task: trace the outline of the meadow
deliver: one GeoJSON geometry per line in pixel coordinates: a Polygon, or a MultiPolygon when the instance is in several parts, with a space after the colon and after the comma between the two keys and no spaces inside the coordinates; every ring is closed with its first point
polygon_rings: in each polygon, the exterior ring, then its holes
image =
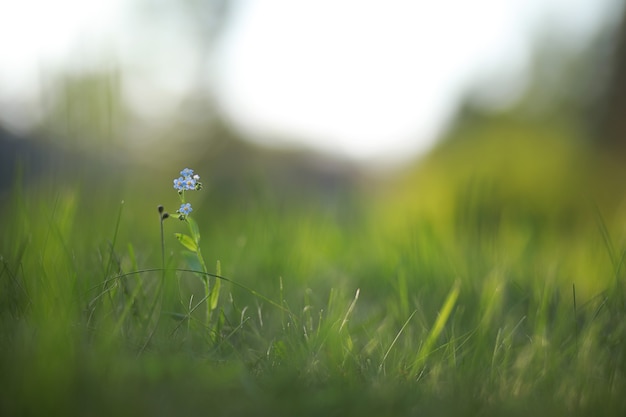
{"type": "Polygon", "coordinates": [[[17,172],[12,188],[2,193],[0,227],[0,415],[127,416],[213,415],[384,416],[421,415],[487,416],[626,415],[626,306],[625,301],[626,213],[620,168],[565,140],[509,132],[507,141],[461,141],[443,145],[420,164],[390,177],[365,176],[332,195],[303,187],[289,190],[264,179],[261,170],[230,183],[217,184],[218,171],[193,159],[95,173],[84,167],[27,181],[17,172]],[[184,193],[194,207],[187,220],[177,220],[180,197],[171,184],[185,166],[196,169],[204,188],[184,193]],[[163,220],[158,205],[171,216],[163,220]]]}

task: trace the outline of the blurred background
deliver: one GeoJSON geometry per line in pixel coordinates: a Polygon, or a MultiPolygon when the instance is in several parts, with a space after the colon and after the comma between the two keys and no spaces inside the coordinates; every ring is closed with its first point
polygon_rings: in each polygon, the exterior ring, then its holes
{"type": "MultiPolygon", "coordinates": [[[[416,398],[432,410],[463,391],[471,408],[504,415],[527,410],[526,401],[569,410],[624,408],[619,392],[624,380],[626,217],[626,10],[621,0],[0,0],[0,414],[19,415],[17,403],[41,408],[80,397],[78,415],[129,403],[128,416],[144,401],[159,414],[164,391],[189,399],[187,409],[198,405],[197,386],[235,395],[233,405],[282,403],[285,396],[328,411],[345,386],[362,398],[361,381],[371,381],[372,398],[416,398]],[[161,223],[158,204],[172,214],[182,204],[172,182],[186,166],[200,175],[204,189],[186,195],[202,234],[201,248],[207,267],[295,311],[304,328],[256,295],[233,284],[223,284],[216,331],[185,317],[202,317],[203,284],[188,269],[197,269],[198,261],[180,246],[174,232],[189,233],[185,223],[173,218],[161,223]],[[222,371],[206,373],[196,360],[159,368],[155,361],[182,349],[218,365],[222,371]],[[403,383],[388,385],[383,363],[390,373],[419,383],[417,398],[403,383]],[[430,353],[443,359],[414,377],[430,353]],[[335,373],[340,384],[312,394],[310,388],[323,387],[335,373]],[[341,332],[356,301],[357,287],[361,295],[347,332],[341,332]],[[292,386],[290,366],[306,384],[292,386]],[[117,347],[127,346],[131,355],[118,361],[117,347]],[[166,265],[170,270],[125,274],[166,265]],[[240,373],[240,362],[250,369],[252,380],[240,373]],[[511,399],[510,407],[498,407],[501,399],[511,399]]],[[[413,402],[398,401],[413,412],[413,402]]]]}
{"type": "Polygon", "coordinates": [[[195,168],[220,198],[247,196],[258,184],[274,189],[276,194],[318,192],[331,198],[360,186],[367,191],[377,187],[398,204],[426,204],[442,211],[451,204],[443,189],[466,189],[469,181],[488,182],[491,195],[499,200],[551,208],[556,201],[589,199],[620,207],[626,144],[626,26],[623,0],[389,1],[104,0],[90,1],[1,0],[0,11],[0,189],[7,191],[19,177],[31,184],[43,179],[57,185],[69,179],[97,182],[116,175],[138,181],[144,176],[168,183],[185,165],[195,168]]]}

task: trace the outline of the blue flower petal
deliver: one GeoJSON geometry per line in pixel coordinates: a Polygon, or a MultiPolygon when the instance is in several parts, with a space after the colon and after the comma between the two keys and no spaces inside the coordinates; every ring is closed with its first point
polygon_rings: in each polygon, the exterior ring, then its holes
{"type": "Polygon", "coordinates": [[[185,168],[180,172],[181,176],[185,177],[185,178],[193,176],[193,170],[188,168],[185,168]]]}

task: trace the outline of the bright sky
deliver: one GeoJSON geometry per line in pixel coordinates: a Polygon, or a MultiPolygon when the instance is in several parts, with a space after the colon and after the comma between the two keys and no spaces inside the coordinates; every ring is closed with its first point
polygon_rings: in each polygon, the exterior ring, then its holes
{"type": "MultiPolygon", "coordinates": [[[[300,0],[241,0],[217,49],[216,66],[207,77],[217,94],[218,101],[225,115],[244,133],[257,140],[278,144],[293,142],[362,160],[374,157],[401,157],[428,149],[453,114],[460,96],[478,80],[490,80],[489,100],[496,104],[507,104],[524,86],[524,72],[530,57],[531,35],[537,28],[552,27],[574,42],[583,41],[619,0],[300,0]]],[[[150,11],[146,4],[161,7],[166,3],[137,0],[0,0],[0,122],[19,127],[28,124],[37,112],[26,111],[38,97],[42,71],[70,66],[76,67],[118,65],[123,72],[124,96],[140,114],[157,118],[175,109],[181,96],[194,86],[197,56],[187,23],[172,9],[159,15],[138,16],[138,11],[150,11]]]]}

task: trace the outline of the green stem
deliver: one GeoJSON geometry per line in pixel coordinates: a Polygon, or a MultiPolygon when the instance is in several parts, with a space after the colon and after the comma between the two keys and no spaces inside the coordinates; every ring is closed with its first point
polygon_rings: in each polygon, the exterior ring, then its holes
{"type": "Polygon", "coordinates": [[[164,277],[165,273],[165,254],[164,233],[163,221],[164,221],[162,214],[160,217],[160,230],[161,246],[161,250],[162,266],[163,272],[162,274],[164,277]]]}
{"type": "MultiPolygon", "coordinates": [[[[210,284],[208,276],[204,275],[203,280],[205,289],[206,305],[206,323],[207,327],[209,326],[211,315],[210,291],[210,284]]],[[[207,273],[208,272],[203,258],[199,247],[198,246],[197,257],[199,262],[202,268],[203,272],[207,273]]]]}
{"type": "MultiPolygon", "coordinates": [[[[187,222],[189,229],[191,235],[196,244],[196,249],[195,253],[202,270],[205,274],[209,273],[202,255],[199,243],[200,239],[199,232],[193,220],[187,217],[187,222]]],[[[207,327],[209,326],[211,315],[210,290],[210,283],[208,275],[202,275],[202,279],[205,289],[206,316],[205,318],[207,327]]]]}

